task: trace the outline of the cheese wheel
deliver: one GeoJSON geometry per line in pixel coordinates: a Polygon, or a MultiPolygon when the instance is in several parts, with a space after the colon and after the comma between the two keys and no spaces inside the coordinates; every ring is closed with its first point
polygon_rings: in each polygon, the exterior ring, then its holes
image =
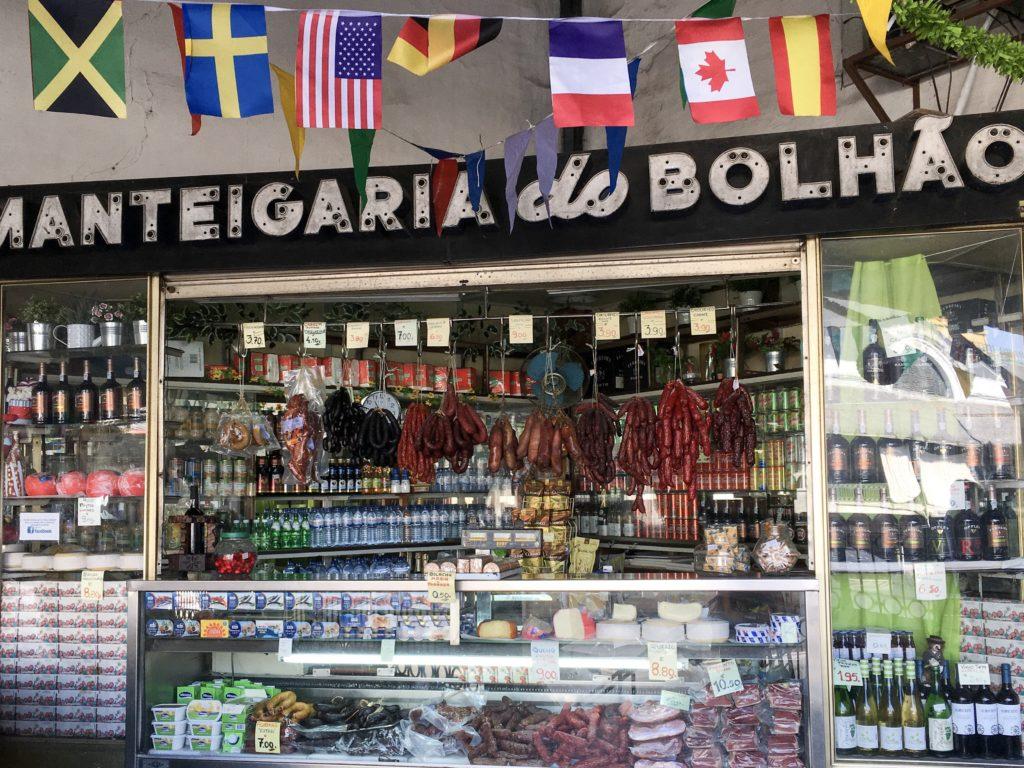
{"type": "Polygon", "coordinates": [[[553,623],[556,638],[567,640],[583,640],[585,637],[585,631],[582,613],[578,608],[564,608],[555,612],[552,623],[553,623]]]}
{"type": "Polygon", "coordinates": [[[682,603],[658,602],[658,614],[660,618],[683,623],[694,621],[700,618],[704,609],[700,603],[682,603]]]}
{"type": "Polygon", "coordinates": [[[702,643],[714,643],[727,642],[730,634],[730,625],[728,621],[719,619],[704,619],[685,623],[686,640],[702,643]]]}
{"type": "Polygon", "coordinates": [[[643,640],[653,642],[672,642],[684,639],[685,634],[683,624],[678,622],[665,619],[649,619],[643,623],[642,630],[642,636],[643,640]]]}
{"type": "Polygon", "coordinates": [[[596,639],[604,641],[622,641],[639,640],[641,633],[640,625],[636,622],[626,621],[601,621],[596,623],[596,639]]]}
{"type": "Polygon", "coordinates": [[[502,620],[487,620],[481,622],[478,626],[477,633],[480,638],[489,639],[515,639],[518,635],[518,630],[517,626],[514,622],[502,620]]]}

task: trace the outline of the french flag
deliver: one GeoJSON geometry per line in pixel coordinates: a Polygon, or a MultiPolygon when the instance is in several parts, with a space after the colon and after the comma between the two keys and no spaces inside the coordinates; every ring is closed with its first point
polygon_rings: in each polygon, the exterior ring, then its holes
{"type": "Polygon", "coordinates": [[[634,115],[622,23],[616,20],[549,21],[549,64],[554,120],[556,127],[605,126],[634,126],[634,115]]]}

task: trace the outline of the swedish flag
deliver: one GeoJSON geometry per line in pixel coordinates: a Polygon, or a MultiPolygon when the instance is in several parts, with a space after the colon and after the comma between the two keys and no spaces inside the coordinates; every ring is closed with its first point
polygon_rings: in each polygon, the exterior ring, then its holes
{"type": "Polygon", "coordinates": [[[190,113],[230,118],[245,117],[273,112],[265,13],[264,6],[197,3],[182,4],[186,56],[185,83],[186,99],[190,113]]]}

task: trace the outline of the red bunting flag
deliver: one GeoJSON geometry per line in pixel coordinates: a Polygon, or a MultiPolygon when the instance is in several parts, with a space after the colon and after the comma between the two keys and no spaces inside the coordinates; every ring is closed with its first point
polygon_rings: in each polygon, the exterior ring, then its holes
{"type": "Polygon", "coordinates": [[[441,236],[443,227],[449,204],[454,193],[459,173],[457,158],[451,157],[439,160],[435,166],[431,175],[431,197],[437,235],[441,236]]]}

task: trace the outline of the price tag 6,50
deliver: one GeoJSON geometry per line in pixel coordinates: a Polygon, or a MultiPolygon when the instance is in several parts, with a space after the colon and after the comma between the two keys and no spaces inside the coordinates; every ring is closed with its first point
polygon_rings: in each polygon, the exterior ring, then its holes
{"type": "Polygon", "coordinates": [[[712,694],[717,697],[741,691],[743,687],[736,660],[730,659],[722,661],[705,664],[706,670],[709,676],[712,694]]]}
{"type": "Polygon", "coordinates": [[[529,672],[529,682],[534,683],[551,683],[558,682],[560,678],[559,657],[559,643],[555,640],[539,640],[531,642],[531,664],[529,672]]]}
{"type": "Polygon", "coordinates": [[[104,575],[103,571],[94,571],[84,570],[81,574],[81,598],[85,600],[99,600],[103,598],[103,581],[104,575]]]}
{"type": "Polygon", "coordinates": [[[447,572],[433,572],[427,574],[427,584],[428,598],[430,603],[439,604],[450,604],[454,602],[456,598],[455,587],[455,574],[447,572]]]}
{"type": "Polygon", "coordinates": [[[429,347],[449,347],[451,322],[450,318],[444,318],[428,318],[426,322],[427,324],[427,340],[426,345],[429,347]]]}
{"type": "Polygon", "coordinates": [[[693,307],[689,309],[690,317],[690,329],[691,335],[711,335],[715,334],[717,330],[716,321],[716,312],[715,307],[693,307]]]}
{"type": "Polygon", "coordinates": [[[266,346],[265,337],[265,326],[263,322],[247,322],[242,324],[242,337],[243,345],[246,350],[257,349],[261,349],[266,346]]]}
{"type": "Polygon", "coordinates": [[[680,693],[675,691],[666,690],[662,690],[660,701],[660,705],[671,707],[683,711],[688,711],[691,707],[691,697],[687,694],[680,693]]]}
{"type": "Polygon", "coordinates": [[[255,752],[265,754],[280,754],[281,722],[257,721],[255,725],[254,742],[255,740],[255,752]]]}
{"type": "Polygon", "coordinates": [[[401,347],[416,346],[418,338],[418,320],[414,319],[408,319],[404,320],[397,320],[394,322],[395,338],[395,345],[401,347]]]}
{"type": "Polygon", "coordinates": [[[326,349],[326,322],[304,322],[302,326],[303,334],[303,347],[306,349],[326,349]]]}
{"type": "Polygon", "coordinates": [[[858,686],[862,685],[862,680],[859,662],[847,659],[833,659],[833,679],[834,685],[854,686],[858,686]]]}
{"type": "Polygon", "coordinates": [[[346,324],[346,347],[349,349],[362,349],[367,347],[369,343],[369,322],[350,322],[346,324]]]}
{"type": "Polygon", "coordinates": [[[678,663],[676,642],[647,642],[647,649],[649,680],[654,681],[673,681],[678,679],[678,663]]]}
{"type": "Polygon", "coordinates": [[[653,310],[640,312],[641,338],[645,339],[666,338],[666,313],[662,310],[653,310]]]}
{"type": "Polygon", "coordinates": [[[934,601],[943,600],[947,598],[946,579],[946,573],[944,565],[939,562],[921,562],[914,563],[915,585],[916,598],[921,601],[934,601]]]}
{"type": "Polygon", "coordinates": [[[533,315],[511,315],[508,317],[509,329],[509,344],[532,344],[534,339],[533,330],[533,315]]]}
{"type": "Polygon", "coordinates": [[[595,335],[597,340],[616,340],[620,339],[620,318],[618,312],[599,312],[594,314],[595,330],[595,335]]]}
{"type": "Polygon", "coordinates": [[[988,686],[991,684],[989,667],[987,663],[958,663],[958,680],[961,685],[981,685],[988,686]]]}
{"type": "Polygon", "coordinates": [[[102,521],[101,512],[108,500],[107,496],[99,497],[80,497],[77,501],[77,524],[82,527],[89,526],[100,526],[102,521]]]}

